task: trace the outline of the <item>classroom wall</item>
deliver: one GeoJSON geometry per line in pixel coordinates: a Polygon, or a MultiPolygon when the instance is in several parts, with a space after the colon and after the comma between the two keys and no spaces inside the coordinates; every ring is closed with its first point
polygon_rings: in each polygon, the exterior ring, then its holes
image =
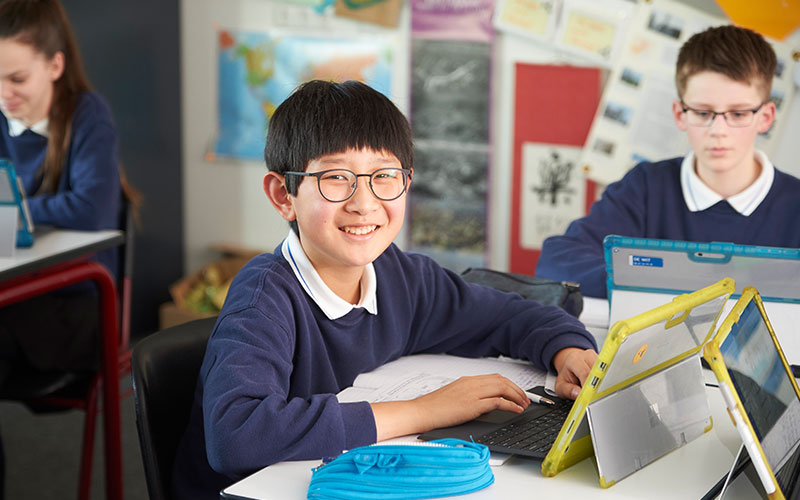
{"type": "MultiPolygon", "coordinates": [[[[257,0],[181,0],[181,6],[183,95],[183,120],[185,243],[185,269],[188,273],[219,256],[210,246],[222,242],[230,242],[256,249],[273,250],[288,233],[288,224],[277,215],[262,191],[262,181],[267,169],[262,161],[244,161],[219,158],[208,162],[204,155],[211,149],[217,128],[216,102],[217,98],[217,28],[261,32],[280,14],[299,11],[285,4],[276,10],[273,2],[257,0]]],[[[408,50],[401,49],[408,46],[408,13],[403,12],[397,54],[394,64],[393,89],[407,90],[408,50]]],[[[372,26],[340,21],[331,17],[325,23],[325,30],[338,30],[344,34],[376,31],[372,26]]],[[[406,94],[400,93],[390,97],[406,113],[408,105],[406,94]]]]}
{"type": "Polygon", "coordinates": [[[154,332],[158,326],[158,305],[168,300],[168,286],[183,274],[183,237],[182,170],[179,56],[179,6],[177,0],[142,0],[135,2],[99,2],[91,0],[62,0],[75,32],[89,77],[95,88],[108,101],[118,128],[121,160],[131,183],[144,194],[144,203],[141,210],[141,227],[135,238],[131,328],[133,334],[154,332]]]}
{"type": "Polygon", "coordinates": [[[181,70],[184,77],[182,100],[183,104],[184,192],[185,230],[184,254],[186,273],[215,258],[208,246],[220,242],[234,242],[253,248],[272,249],[284,237],[285,227],[280,218],[270,207],[261,190],[261,183],[265,170],[263,163],[221,160],[214,162],[205,161],[205,155],[213,141],[216,128],[216,60],[217,48],[216,29],[221,26],[227,28],[237,27],[258,29],[257,20],[269,14],[264,3],[240,1],[227,2],[184,0],[181,4],[182,50],[181,70]]]}
{"type": "MultiPolygon", "coordinates": [[[[261,191],[261,180],[266,170],[262,162],[205,161],[204,156],[211,144],[216,122],[216,27],[261,31],[270,23],[271,2],[251,0],[182,0],[181,4],[183,96],[185,268],[187,273],[216,257],[209,245],[222,241],[235,242],[251,247],[272,250],[282,239],[288,230],[285,221],[278,217],[261,191]]],[[[491,104],[493,111],[493,144],[490,205],[489,266],[507,270],[511,189],[510,185],[513,135],[513,67],[515,62],[586,64],[553,51],[549,48],[512,35],[499,34],[493,49],[493,74],[491,104]]],[[[800,143],[787,138],[797,135],[800,130],[800,98],[795,98],[778,152],[772,159],[779,168],[800,175],[800,143]]],[[[408,12],[405,8],[398,31],[402,36],[398,51],[404,46],[408,52],[408,12]]],[[[685,1],[689,4],[712,13],[720,12],[713,0],[685,1]]],[[[407,80],[408,66],[398,66],[399,81],[407,80]]],[[[398,97],[400,109],[407,110],[406,95],[398,97]]],[[[800,48],[800,31],[791,38],[800,48]]],[[[402,233],[397,242],[403,247],[402,233]]],[[[358,23],[352,23],[353,29],[359,29],[358,23]]],[[[408,85],[394,87],[407,90],[408,85]]]]}

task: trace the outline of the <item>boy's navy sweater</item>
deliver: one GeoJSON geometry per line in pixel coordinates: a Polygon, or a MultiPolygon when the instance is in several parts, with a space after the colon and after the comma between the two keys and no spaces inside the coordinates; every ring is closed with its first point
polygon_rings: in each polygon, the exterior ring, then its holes
{"type": "MultiPolygon", "coordinates": [[[[0,158],[9,158],[23,182],[28,198],[29,209],[34,223],[79,230],[119,229],[119,220],[121,193],[117,149],[117,135],[108,106],[98,94],[89,92],[80,95],[73,117],[71,137],[68,152],[56,193],[36,194],[42,182],[41,170],[47,147],[47,138],[28,130],[15,137],[10,136],[6,117],[0,113],[0,158]]],[[[96,260],[103,264],[113,273],[117,272],[117,249],[111,249],[98,254],[96,260]]]]}
{"type": "Polygon", "coordinates": [[[608,186],[601,199],[593,205],[588,215],[571,223],[564,235],[547,238],[543,245],[536,272],[540,277],[579,282],[584,296],[606,297],[606,274],[602,241],[606,235],[613,234],[624,236],[704,242],[729,242],[740,244],[800,248],[800,180],[776,169],[773,183],[767,196],[752,214],[744,217],[723,200],[703,211],[691,212],[684,201],[680,178],[682,157],[655,163],[641,163],[631,170],[619,181],[608,186]]]}
{"type": "Polygon", "coordinates": [[[210,339],[200,373],[189,424],[177,452],[173,488],[176,498],[217,498],[220,490],[235,480],[271,464],[287,460],[317,459],[376,441],[376,427],[369,403],[339,403],[335,394],[352,384],[358,374],[367,372],[397,358],[414,353],[449,353],[470,357],[504,355],[529,360],[539,369],[550,369],[553,355],[564,347],[597,348],[594,339],[577,320],[556,307],[541,304],[467,282],[423,255],[403,253],[392,244],[374,263],[377,280],[377,316],[357,308],[338,320],[329,320],[302,288],[279,249],[251,260],[236,276],[210,339]]]}

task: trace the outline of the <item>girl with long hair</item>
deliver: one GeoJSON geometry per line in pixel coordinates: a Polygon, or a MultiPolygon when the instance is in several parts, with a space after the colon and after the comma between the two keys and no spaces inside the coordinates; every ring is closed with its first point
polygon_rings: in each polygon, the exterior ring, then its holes
{"type": "MultiPolygon", "coordinates": [[[[58,0],[6,0],[0,3],[0,157],[11,159],[27,193],[33,223],[77,230],[119,229],[123,198],[136,198],[136,192],[128,186],[120,172],[116,129],[107,103],[93,91],[84,70],[78,48],[64,10],[58,0]]],[[[98,315],[97,294],[89,284],[49,294],[0,309],[0,394],[14,369],[30,369],[44,378],[68,371],[94,370],[98,360],[98,315]]],[[[115,275],[118,271],[118,251],[113,249],[97,254],[95,258],[115,275]]]]}

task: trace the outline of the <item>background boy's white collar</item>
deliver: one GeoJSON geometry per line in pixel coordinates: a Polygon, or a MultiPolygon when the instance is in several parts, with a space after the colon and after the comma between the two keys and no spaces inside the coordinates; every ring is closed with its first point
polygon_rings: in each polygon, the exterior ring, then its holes
{"type": "Polygon", "coordinates": [[[303,250],[298,236],[290,228],[288,236],[284,240],[281,247],[281,252],[291,267],[296,277],[305,291],[320,308],[329,319],[334,320],[347,314],[356,307],[362,307],[372,314],[377,314],[376,276],[373,264],[369,263],[365,268],[361,281],[361,295],[360,302],[354,306],[336,295],[323,281],[303,250]]]}
{"type": "Polygon", "coordinates": [[[22,121],[14,118],[7,118],[10,137],[17,137],[29,129],[35,133],[46,138],[48,137],[48,126],[49,120],[46,118],[35,123],[31,127],[27,127],[22,121]]]}
{"type": "MultiPolygon", "coordinates": [[[[690,211],[695,212],[704,210],[723,200],[721,196],[709,188],[697,175],[694,168],[695,153],[691,152],[684,157],[681,167],[681,185],[684,199],[687,207],[690,211]]],[[[729,204],[741,215],[750,216],[766,197],[772,185],[774,178],[774,166],[763,152],[755,151],[756,158],[762,167],[760,175],[754,183],[741,192],[726,199],[729,204]]]]}

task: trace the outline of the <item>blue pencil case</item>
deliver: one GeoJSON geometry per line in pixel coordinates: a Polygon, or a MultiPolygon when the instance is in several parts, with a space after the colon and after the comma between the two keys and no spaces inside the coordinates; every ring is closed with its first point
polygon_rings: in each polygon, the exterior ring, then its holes
{"type": "Polygon", "coordinates": [[[490,452],[486,446],[457,439],[442,439],[418,444],[378,445],[360,447],[347,451],[333,460],[314,469],[308,491],[307,499],[389,499],[398,500],[431,498],[464,494],[482,489],[495,482],[489,463],[490,452]]]}

